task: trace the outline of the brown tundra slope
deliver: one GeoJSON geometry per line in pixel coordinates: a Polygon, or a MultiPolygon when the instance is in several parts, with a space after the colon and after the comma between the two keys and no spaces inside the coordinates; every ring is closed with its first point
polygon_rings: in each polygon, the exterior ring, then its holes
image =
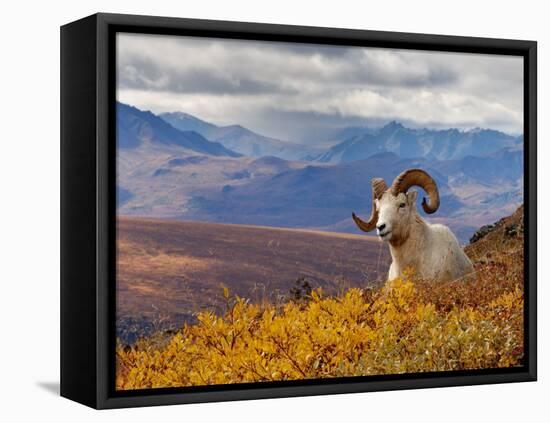
{"type": "Polygon", "coordinates": [[[389,254],[386,247],[375,237],[351,234],[201,222],[173,221],[128,217],[120,217],[117,223],[118,252],[117,257],[117,315],[120,328],[139,333],[195,321],[196,312],[206,309],[222,310],[224,305],[222,286],[226,286],[232,293],[248,299],[252,302],[285,302],[296,288],[303,289],[304,280],[313,288],[320,287],[329,294],[336,294],[351,286],[363,287],[384,278],[389,264],[389,254]]]}

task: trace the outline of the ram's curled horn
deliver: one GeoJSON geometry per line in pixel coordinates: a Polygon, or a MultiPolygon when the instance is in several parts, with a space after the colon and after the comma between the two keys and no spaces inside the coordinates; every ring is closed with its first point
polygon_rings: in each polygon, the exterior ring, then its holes
{"type": "Polygon", "coordinates": [[[355,222],[360,229],[366,232],[370,232],[376,228],[378,217],[378,213],[376,207],[375,200],[381,198],[384,192],[388,189],[385,181],[381,178],[372,178],[372,204],[371,215],[368,222],[366,222],[361,219],[354,213],[351,214],[355,222]]]}
{"type": "Polygon", "coordinates": [[[392,194],[396,195],[399,193],[406,193],[409,188],[413,186],[420,186],[429,196],[428,202],[424,196],[422,206],[425,212],[429,214],[434,213],[439,208],[440,202],[439,194],[436,182],[428,173],[420,169],[410,169],[403,172],[395,178],[390,189],[392,194]]]}
{"type": "Polygon", "coordinates": [[[383,178],[373,178],[371,182],[372,186],[373,200],[373,206],[374,204],[374,200],[376,199],[380,199],[384,193],[388,190],[388,188],[383,178]]]}

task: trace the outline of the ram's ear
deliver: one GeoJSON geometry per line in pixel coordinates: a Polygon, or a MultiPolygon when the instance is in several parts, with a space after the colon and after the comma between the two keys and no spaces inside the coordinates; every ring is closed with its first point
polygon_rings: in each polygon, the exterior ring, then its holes
{"type": "Polygon", "coordinates": [[[415,204],[417,197],[418,193],[416,190],[412,190],[408,192],[407,191],[406,197],[407,195],[407,201],[409,206],[413,206],[415,204]]]}

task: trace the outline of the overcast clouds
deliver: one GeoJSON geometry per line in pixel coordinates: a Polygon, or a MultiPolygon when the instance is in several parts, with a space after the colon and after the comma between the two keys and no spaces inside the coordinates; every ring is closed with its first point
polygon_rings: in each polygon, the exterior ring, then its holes
{"type": "Polygon", "coordinates": [[[266,135],[299,142],[312,142],[326,128],[364,124],[379,125],[391,120],[398,120],[412,126],[472,128],[485,127],[521,134],[523,125],[523,64],[521,58],[501,56],[442,53],[350,47],[343,47],[150,35],[119,34],[117,41],[118,100],[152,112],[183,111],[220,125],[239,123],[266,135]]]}

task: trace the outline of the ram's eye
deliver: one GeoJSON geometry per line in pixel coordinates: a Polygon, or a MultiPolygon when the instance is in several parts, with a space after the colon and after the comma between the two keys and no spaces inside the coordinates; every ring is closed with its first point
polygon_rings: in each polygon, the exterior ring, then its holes
{"type": "Polygon", "coordinates": [[[403,208],[407,205],[404,203],[400,203],[399,206],[399,208],[403,208]]]}

